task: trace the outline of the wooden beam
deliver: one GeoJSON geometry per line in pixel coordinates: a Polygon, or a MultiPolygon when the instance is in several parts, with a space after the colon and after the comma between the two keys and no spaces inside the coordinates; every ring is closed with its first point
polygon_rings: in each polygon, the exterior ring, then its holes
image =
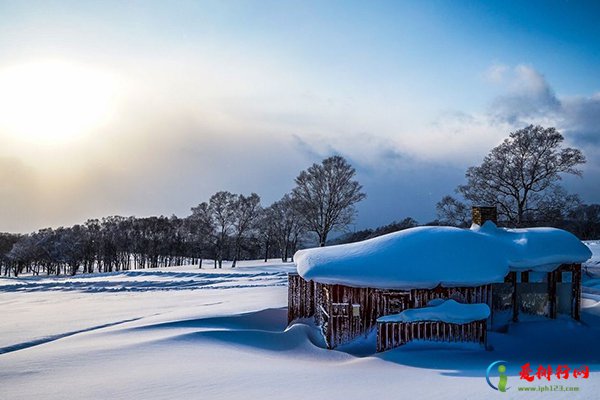
{"type": "Polygon", "coordinates": [[[555,278],[557,283],[562,283],[562,272],[564,272],[560,269],[559,269],[555,271],[556,275],[555,278]]]}
{"type": "Polygon", "coordinates": [[[557,285],[557,275],[562,273],[556,270],[554,271],[548,272],[548,285],[549,307],[549,318],[555,319],[557,315],[557,297],[556,293],[557,285]]]}

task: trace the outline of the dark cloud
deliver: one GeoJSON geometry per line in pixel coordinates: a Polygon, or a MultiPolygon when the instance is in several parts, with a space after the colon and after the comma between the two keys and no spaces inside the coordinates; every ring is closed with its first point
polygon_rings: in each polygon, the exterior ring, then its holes
{"type": "Polygon", "coordinates": [[[434,219],[435,203],[439,201],[443,195],[451,193],[464,176],[464,168],[445,163],[423,161],[400,151],[386,139],[363,133],[348,139],[354,146],[345,148],[322,142],[313,138],[312,142],[298,136],[294,137],[296,147],[317,162],[326,157],[335,154],[344,156],[355,168],[357,173],[356,178],[362,185],[367,197],[364,201],[357,205],[358,214],[354,225],[349,230],[375,227],[411,216],[424,224],[434,219]]]}
{"type": "Polygon", "coordinates": [[[579,97],[562,100],[561,114],[563,119],[564,129],[569,136],[577,143],[585,146],[587,145],[600,146],[600,94],[589,97],[579,97]]]}
{"type": "Polygon", "coordinates": [[[592,96],[562,97],[557,96],[554,90],[541,73],[529,66],[520,65],[512,69],[505,67],[494,66],[488,74],[493,82],[501,84],[506,92],[493,100],[489,116],[494,120],[506,122],[516,127],[521,127],[532,123],[551,124],[563,132],[574,144],[600,146],[600,93],[592,96]]]}

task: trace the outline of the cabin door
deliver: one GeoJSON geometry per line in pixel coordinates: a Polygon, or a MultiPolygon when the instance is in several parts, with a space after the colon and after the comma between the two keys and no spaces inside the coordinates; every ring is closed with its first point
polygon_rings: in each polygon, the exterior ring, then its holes
{"type": "Polygon", "coordinates": [[[340,344],[345,343],[355,338],[360,327],[360,306],[361,305],[343,302],[345,303],[331,303],[331,317],[330,321],[331,335],[331,341],[330,346],[334,347],[340,344]]]}

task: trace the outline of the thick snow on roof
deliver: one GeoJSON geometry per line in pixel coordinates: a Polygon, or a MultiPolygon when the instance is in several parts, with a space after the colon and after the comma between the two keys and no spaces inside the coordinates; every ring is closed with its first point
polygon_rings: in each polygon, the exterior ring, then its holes
{"type": "Polygon", "coordinates": [[[552,228],[540,228],[508,229],[498,228],[491,222],[486,222],[483,226],[473,225],[470,231],[488,235],[502,242],[502,246],[506,247],[508,256],[510,269],[518,271],[522,270],[551,271],[561,264],[566,263],[581,263],[586,261],[593,255],[588,247],[571,233],[560,229],[552,228]]]}
{"type": "Polygon", "coordinates": [[[551,270],[561,264],[585,262],[592,255],[587,247],[573,235],[565,231],[552,228],[508,229],[497,228],[493,223],[487,222],[481,227],[475,225],[469,230],[450,227],[418,227],[396,232],[360,242],[298,251],[294,257],[298,272],[304,279],[333,284],[343,284],[349,286],[397,289],[432,288],[440,284],[444,286],[476,286],[487,283],[502,282],[509,270],[551,270]]]}
{"type": "Polygon", "coordinates": [[[459,303],[454,300],[447,300],[431,306],[406,310],[398,314],[393,314],[378,318],[376,322],[407,322],[430,321],[441,321],[449,323],[462,324],[489,318],[490,313],[490,309],[488,305],[483,303],[471,304],[465,304],[459,303]]]}

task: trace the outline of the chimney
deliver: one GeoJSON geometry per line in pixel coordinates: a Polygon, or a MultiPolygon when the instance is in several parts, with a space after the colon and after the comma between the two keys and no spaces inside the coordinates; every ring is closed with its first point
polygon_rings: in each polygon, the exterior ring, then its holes
{"type": "Polygon", "coordinates": [[[497,210],[495,206],[490,207],[488,206],[472,206],[472,223],[481,226],[487,221],[491,221],[495,224],[497,224],[497,210]]]}

